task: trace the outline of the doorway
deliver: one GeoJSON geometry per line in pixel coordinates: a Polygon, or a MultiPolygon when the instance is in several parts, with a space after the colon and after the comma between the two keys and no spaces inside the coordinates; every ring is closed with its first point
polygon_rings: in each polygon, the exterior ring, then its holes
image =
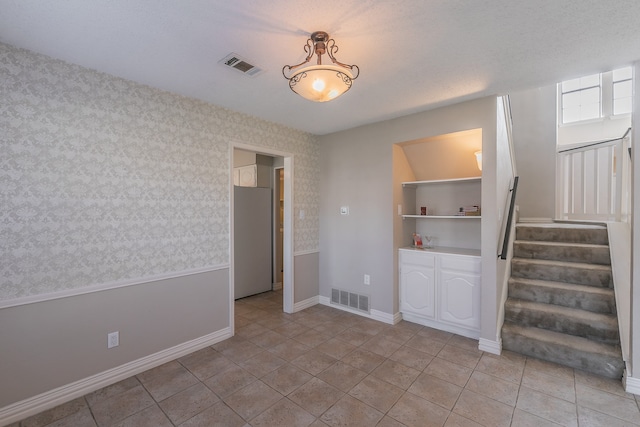
{"type": "MultiPolygon", "coordinates": [[[[283,312],[293,313],[294,289],[293,276],[293,186],[292,179],[293,157],[290,153],[242,144],[231,144],[231,176],[234,176],[234,153],[235,149],[252,152],[258,155],[268,156],[278,159],[277,164],[273,169],[270,180],[273,181],[274,196],[277,195],[273,218],[274,254],[281,253],[280,257],[274,256],[273,265],[274,273],[272,277],[273,283],[281,283],[283,294],[283,312]]],[[[235,256],[234,251],[237,237],[234,225],[234,219],[236,206],[234,196],[234,182],[233,178],[230,183],[230,235],[230,323],[233,329],[233,311],[235,296],[235,256]]]]}

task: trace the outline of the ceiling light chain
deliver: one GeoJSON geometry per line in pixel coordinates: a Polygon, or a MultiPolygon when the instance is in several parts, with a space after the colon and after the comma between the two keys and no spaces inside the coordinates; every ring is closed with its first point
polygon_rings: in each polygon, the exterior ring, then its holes
{"type": "Polygon", "coordinates": [[[359,75],[359,66],[345,64],[337,60],[334,55],[338,51],[338,47],[335,43],[334,39],[330,39],[328,34],[322,31],[318,31],[311,34],[304,47],[307,56],[303,62],[293,66],[285,65],[282,70],[283,76],[289,81],[289,85],[292,90],[307,99],[318,102],[325,102],[336,98],[349,90],[353,82],[359,75]],[[322,65],[322,56],[325,52],[334,65],[322,65]],[[304,66],[309,63],[315,52],[317,56],[317,65],[304,66]]]}

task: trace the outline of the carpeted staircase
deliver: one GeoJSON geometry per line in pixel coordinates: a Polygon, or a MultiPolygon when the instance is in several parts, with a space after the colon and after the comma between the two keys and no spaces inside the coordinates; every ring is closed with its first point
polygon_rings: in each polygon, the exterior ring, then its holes
{"type": "Polygon", "coordinates": [[[600,225],[584,225],[560,223],[547,224],[517,224],[516,229],[516,238],[512,263],[512,274],[509,281],[508,298],[505,304],[505,321],[502,331],[502,344],[504,349],[616,379],[622,378],[624,365],[621,353],[606,226],[600,225]]]}

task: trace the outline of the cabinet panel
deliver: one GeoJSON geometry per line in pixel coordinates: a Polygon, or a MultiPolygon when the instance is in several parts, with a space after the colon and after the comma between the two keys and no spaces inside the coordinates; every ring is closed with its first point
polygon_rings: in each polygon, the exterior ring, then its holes
{"type": "Polygon", "coordinates": [[[257,187],[257,165],[248,165],[234,168],[234,185],[238,186],[249,187],[257,187]]]}
{"type": "Polygon", "coordinates": [[[439,314],[440,320],[461,326],[476,328],[480,328],[480,275],[458,271],[450,271],[442,270],[440,274],[440,283],[439,314]]]}
{"type": "Polygon", "coordinates": [[[408,265],[411,264],[424,267],[435,268],[435,261],[436,257],[433,253],[425,251],[421,251],[400,251],[400,263],[408,265]]]}
{"type": "Polygon", "coordinates": [[[433,268],[411,263],[401,263],[401,270],[400,284],[401,294],[401,311],[413,313],[431,318],[435,318],[435,269],[433,268]]]}
{"type": "Polygon", "coordinates": [[[441,255],[440,260],[440,269],[447,270],[459,272],[463,272],[480,274],[481,268],[481,263],[479,258],[469,257],[464,256],[446,255],[441,255]]]}

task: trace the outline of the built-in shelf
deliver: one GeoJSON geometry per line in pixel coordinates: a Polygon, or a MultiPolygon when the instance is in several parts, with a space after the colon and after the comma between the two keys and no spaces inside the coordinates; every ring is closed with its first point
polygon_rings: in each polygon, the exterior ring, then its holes
{"type": "Polygon", "coordinates": [[[463,182],[467,182],[480,181],[483,177],[469,177],[465,178],[458,178],[450,179],[434,180],[418,181],[414,181],[402,182],[402,187],[415,187],[422,184],[429,184],[448,183],[463,182]]]}
{"type": "MultiPolygon", "coordinates": [[[[464,247],[480,248],[480,231],[482,220],[480,215],[459,215],[461,207],[479,206],[481,200],[482,176],[471,177],[414,181],[401,182],[403,204],[399,208],[403,222],[403,229],[408,237],[413,233],[423,236],[430,236],[430,241],[439,246],[464,247]]],[[[480,214],[479,209],[469,209],[471,214],[480,214]]]]}
{"type": "Polygon", "coordinates": [[[481,216],[469,216],[447,215],[402,215],[403,220],[404,219],[410,218],[425,219],[481,219],[481,216]]]}

